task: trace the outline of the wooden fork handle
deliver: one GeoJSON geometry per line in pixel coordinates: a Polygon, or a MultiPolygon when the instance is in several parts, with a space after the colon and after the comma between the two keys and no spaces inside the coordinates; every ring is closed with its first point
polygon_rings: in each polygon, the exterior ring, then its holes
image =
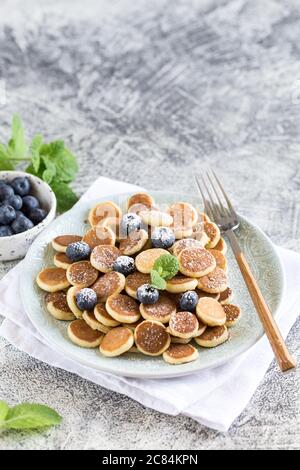
{"type": "Polygon", "coordinates": [[[274,319],[268,306],[265,301],[258,285],[252,273],[249,265],[243,253],[240,248],[237,238],[232,230],[228,230],[227,235],[229,239],[238,264],[251,297],[261,321],[280,368],[284,372],[296,367],[296,362],[290,354],[282,336],[274,319]]]}

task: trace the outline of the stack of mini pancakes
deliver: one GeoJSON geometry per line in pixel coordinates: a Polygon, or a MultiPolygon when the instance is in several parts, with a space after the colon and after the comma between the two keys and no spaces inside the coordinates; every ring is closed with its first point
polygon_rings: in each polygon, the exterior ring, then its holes
{"type": "Polygon", "coordinates": [[[229,337],[228,329],[238,321],[241,313],[239,307],[230,303],[232,292],[227,281],[226,243],[220,234],[219,228],[203,213],[199,212],[190,204],[183,202],[173,203],[165,211],[161,211],[151,196],[145,193],[138,193],[131,196],[127,202],[126,212],[138,214],[143,222],[143,227],[126,238],[121,238],[119,226],[122,215],[122,209],[111,201],[101,202],[91,209],[88,218],[91,227],[83,236],[75,234],[57,236],[51,243],[55,251],[54,266],[44,269],[37,277],[38,286],[47,292],[45,299],[47,309],[57,320],[70,321],[68,332],[70,340],[79,346],[87,348],[99,348],[101,354],[112,357],[128,352],[157,356],[162,355],[165,361],[171,364],[179,364],[196,360],[200,351],[191,341],[204,348],[211,348],[226,342],[229,337]],[[150,273],[156,260],[165,253],[171,253],[178,258],[179,273],[167,282],[165,291],[160,291],[159,300],[153,304],[142,304],[137,299],[137,289],[144,284],[151,283],[150,273]],[[154,227],[166,226],[173,230],[176,241],[170,249],[152,248],[151,235],[154,227]],[[90,259],[73,263],[66,254],[67,245],[77,241],[85,241],[91,248],[90,259]],[[93,311],[83,311],[78,308],[75,295],[84,287],[92,288],[97,295],[97,303],[93,311]],[[135,272],[126,276],[113,270],[114,261],[121,255],[127,255],[135,258],[135,272]],[[197,292],[199,300],[194,312],[180,311],[179,304],[180,294],[193,290],[197,292]]]}

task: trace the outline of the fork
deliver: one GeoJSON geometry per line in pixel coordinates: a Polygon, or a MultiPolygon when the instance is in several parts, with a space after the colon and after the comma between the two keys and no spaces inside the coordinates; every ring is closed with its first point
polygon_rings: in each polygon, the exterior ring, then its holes
{"type": "Polygon", "coordinates": [[[263,296],[256,280],[241,248],[234,232],[240,225],[239,218],[218,177],[214,171],[206,172],[206,180],[202,175],[200,179],[196,177],[196,182],[204,204],[205,211],[208,215],[217,225],[222,233],[226,234],[249,292],[273,351],[279,365],[283,372],[287,371],[296,367],[296,363],[290,354],[269,308],[263,296]]]}

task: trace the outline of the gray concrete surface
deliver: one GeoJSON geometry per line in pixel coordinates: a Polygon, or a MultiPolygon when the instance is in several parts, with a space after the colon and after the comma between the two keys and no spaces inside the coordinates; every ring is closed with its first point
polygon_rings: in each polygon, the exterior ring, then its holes
{"type": "MultiPolygon", "coordinates": [[[[300,251],[300,166],[300,1],[248,0],[216,1],[212,0],[134,1],[1,0],[0,23],[1,136],[7,136],[12,112],[19,111],[31,136],[36,130],[51,138],[63,137],[78,156],[80,163],[80,173],[74,187],[81,194],[98,174],[113,177],[154,189],[181,189],[193,192],[191,176],[209,164],[217,169],[241,211],[262,227],[275,243],[300,251]]],[[[56,408],[65,417],[62,426],[38,433],[3,433],[0,439],[1,449],[45,448],[54,449],[147,449],[151,448],[196,449],[232,449],[251,448],[294,449],[300,447],[299,391],[299,371],[283,377],[273,363],[249,405],[227,434],[212,431],[184,417],[170,417],[148,409],[121,395],[107,391],[74,375],[58,370],[32,359],[1,340],[0,345],[0,397],[12,403],[34,399],[56,408]]],[[[300,324],[299,320],[289,335],[288,345],[299,361],[299,342],[300,324]]],[[[0,274],[4,274],[13,265],[1,263],[0,274]]]]}

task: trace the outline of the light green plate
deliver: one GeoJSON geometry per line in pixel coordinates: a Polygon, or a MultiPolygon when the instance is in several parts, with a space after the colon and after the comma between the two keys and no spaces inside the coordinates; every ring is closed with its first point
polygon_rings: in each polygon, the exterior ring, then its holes
{"type": "MultiPolygon", "coordinates": [[[[199,348],[199,359],[191,363],[180,365],[169,365],[160,357],[151,357],[136,353],[126,354],[116,358],[107,358],[102,356],[98,349],[86,349],[76,346],[68,339],[67,332],[68,322],[62,322],[55,319],[47,312],[44,302],[44,294],[37,286],[35,282],[36,275],[45,267],[53,265],[54,252],[50,243],[54,237],[64,234],[83,234],[87,229],[86,221],[89,209],[102,200],[112,200],[124,208],[129,194],[109,196],[93,201],[76,205],[73,209],[57,219],[34,241],[27,254],[23,267],[21,287],[21,294],[26,312],[35,327],[53,349],[59,351],[66,356],[86,366],[110,373],[129,377],[152,378],[161,378],[185,375],[223,364],[253,346],[262,336],[263,330],[233,255],[228,246],[228,265],[229,285],[233,291],[233,302],[239,305],[242,310],[242,317],[238,324],[230,330],[230,339],[224,344],[216,348],[211,349],[199,348]]],[[[251,266],[265,298],[275,316],[282,298],[284,284],[283,271],[281,264],[273,245],[260,229],[241,216],[241,226],[237,233],[242,248],[251,266]]],[[[182,200],[192,203],[195,207],[199,206],[199,198],[181,194],[162,192],[150,192],[161,208],[172,202],[182,200]]]]}

